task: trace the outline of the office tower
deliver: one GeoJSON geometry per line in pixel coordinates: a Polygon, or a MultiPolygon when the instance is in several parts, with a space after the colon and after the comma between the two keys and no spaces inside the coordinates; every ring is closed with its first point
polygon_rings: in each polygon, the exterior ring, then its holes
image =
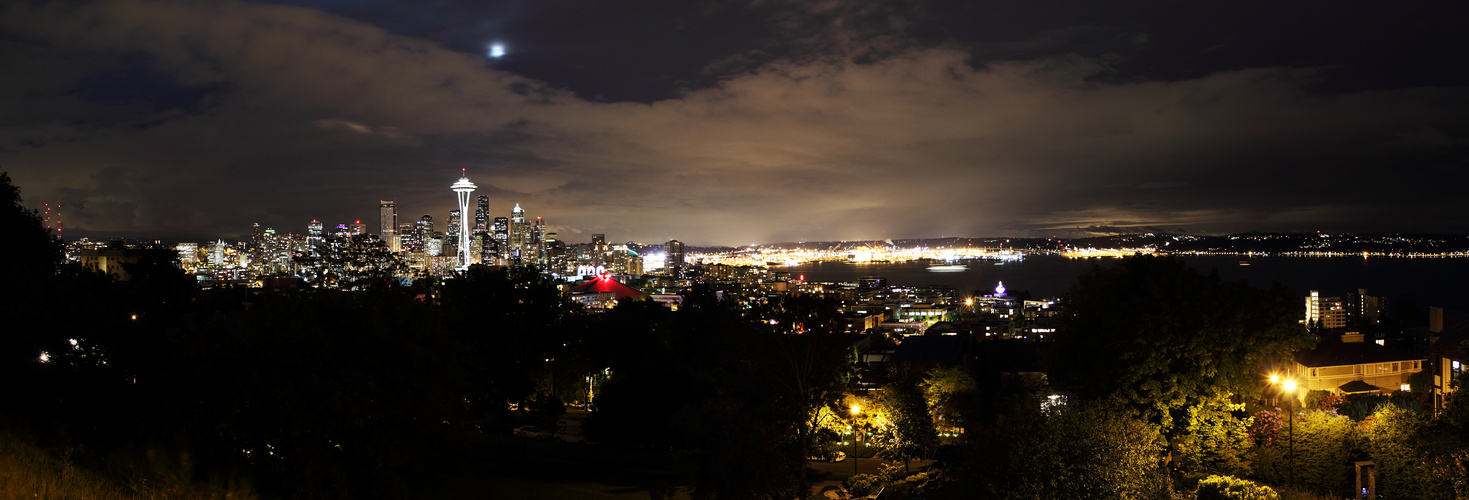
{"type": "Polygon", "coordinates": [[[318,248],[324,239],[323,228],[323,224],[314,218],[308,226],[307,241],[308,248],[313,255],[318,254],[318,248]]]}
{"type": "Polygon", "coordinates": [[[459,243],[460,230],[462,219],[460,210],[451,210],[449,216],[445,233],[446,236],[445,243],[451,245],[455,245],[459,243]]]}
{"type": "Polygon", "coordinates": [[[498,238],[499,234],[493,233],[480,234],[477,240],[481,242],[481,263],[488,265],[494,265],[499,266],[504,264],[500,259],[503,242],[498,238]]]}
{"type": "Polygon", "coordinates": [[[611,254],[611,264],[610,269],[613,274],[636,276],[642,274],[642,257],[625,245],[616,245],[610,250],[611,254]]]}
{"type": "Polygon", "coordinates": [[[528,243],[528,252],[534,257],[530,260],[537,265],[544,267],[549,263],[546,261],[547,255],[544,245],[545,224],[541,217],[537,217],[531,228],[530,235],[530,240],[528,243]]]}
{"type": "Polygon", "coordinates": [[[356,220],[349,228],[348,234],[354,236],[358,236],[366,234],[366,225],[360,220],[356,220]]]}
{"type": "Polygon", "coordinates": [[[501,248],[505,247],[509,241],[509,218],[505,217],[497,217],[493,218],[492,235],[493,238],[501,248]]]}
{"type": "Polygon", "coordinates": [[[486,195],[480,195],[477,200],[478,207],[475,212],[474,221],[474,234],[481,234],[489,231],[489,197],[486,195]]]}
{"type": "Polygon", "coordinates": [[[685,261],[685,255],[684,244],[677,240],[670,240],[664,244],[665,256],[665,273],[674,277],[681,277],[685,261]]]}
{"type": "Polygon", "coordinates": [[[606,266],[608,263],[604,257],[608,250],[604,234],[593,234],[592,239],[590,253],[590,265],[594,267],[599,266],[606,266]]]}
{"type": "Polygon", "coordinates": [[[222,267],[224,264],[226,244],[221,240],[217,240],[217,242],[212,245],[209,257],[209,265],[216,268],[222,267]]]}
{"type": "Polygon", "coordinates": [[[458,212],[451,212],[451,232],[449,236],[456,242],[459,257],[458,270],[466,270],[471,262],[468,227],[459,220],[464,213],[468,213],[468,209],[471,195],[477,186],[467,179],[467,175],[463,169],[461,178],[450,187],[456,193],[459,208],[458,212]]]}
{"type": "Polygon", "coordinates": [[[248,248],[253,262],[259,262],[264,243],[264,237],[263,230],[259,223],[253,223],[250,243],[248,248]]]}
{"type": "Polygon", "coordinates": [[[566,270],[565,247],[564,243],[560,241],[557,232],[547,232],[544,237],[543,250],[545,264],[550,273],[559,274],[566,270]]]}
{"type": "Polygon", "coordinates": [[[400,242],[401,251],[406,252],[417,251],[416,229],[418,221],[412,222],[400,222],[398,226],[398,230],[395,236],[400,242]]]}
{"type": "Polygon", "coordinates": [[[189,271],[193,270],[197,265],[198,244],[189,242],[187,243],[180,243],[176,245],[176,249],[181,266],[184,270],[189,271]]]}
{"type": "Polygon", "coordinates": [[[525,219],[524,211],[517,203],[512,210],[509,222],[509,256],[514,265],[522,265],[526,247],[530,239],[529,230],[530,229],[525,219]]]}
{"type": "Polygon", "coordinates": [[[423,246],[428,238],[430,238],[434,230],[433,217],[429,214],[425,214],[415,222],[414,232],[414,236],[418,251],[423,251],[423,246]]]}
{"type": "Polygon", "coordinates": [[[392,200],[380,200],[380,231],[379,235],[385,243],[389,245],[390,251],[394,252],[398,252],[402,251],[401,244],[401,239],[397,238],[398,218],[396,202],[392,200]]]}

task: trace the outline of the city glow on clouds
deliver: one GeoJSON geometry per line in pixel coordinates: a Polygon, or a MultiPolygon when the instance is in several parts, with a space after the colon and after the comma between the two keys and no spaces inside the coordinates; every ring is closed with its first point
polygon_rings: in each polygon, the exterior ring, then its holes
{"type": "MultiPolygon", "coordinates": [[[[1464,152],[1464,141],[1453,136],[1469,103],[1462,88],[1418,88],[1326,95],[1308,94],[1317,69],[1245,68],[1184,80],[1107,82],[1107,60],[1066,55],[975,63],[967,46],[898,44],[869,59],[833,56],[769,60],[673,98],[649,103],[595,101],[492,66],[476,55],[307,8],[239,2],[205,3],[114,0],[79,5],[10,5],[0,16],[0,27],[30,42],[8,44],[6,60],[30,78],[0,93],[0,160],[31,201],[63,203],[75,230],[141,235],[240,235],[252,221],[297,232],[313,217],[334,223],[368,217],[379,199],[396,199],[404,213],[446,214],[456,201],[445,187],[464,169],[498,211],[519,203],[567,235],[596,232],[618,241],[679,239],[700,244],[966,235],[1044,236],[1095,225],[1182,228],[1199,231],[1332,229],[1465,231],[1464,200],[1448,191],[1456,182],[1422,182],[1422,174],[1462,180],[1465,174],[1434,161],[1406,165],[1369,183],[1350,174],[1405,155],[1432,158],[1464,152]],[[142,54],[147,81],[166,95],[196,95],[192,100],[96,97],[44,89],[73,88],[142,54]],[[53,65],[52,52],[64,52],[94,66],[53,65]]],[[[487,54],[499,58],[505,47],[496,43],[487,54]]]]}

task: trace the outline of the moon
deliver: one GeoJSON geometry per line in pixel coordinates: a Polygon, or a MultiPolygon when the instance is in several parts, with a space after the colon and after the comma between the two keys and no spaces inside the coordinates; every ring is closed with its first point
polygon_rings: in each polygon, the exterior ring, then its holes
{"type": "Polygon", "coordinates": [[[498,59],[504,56],[506,52],[505,45],[497,42],[489,45],[489,49],[488,54],[489,57],[498,59]]]}

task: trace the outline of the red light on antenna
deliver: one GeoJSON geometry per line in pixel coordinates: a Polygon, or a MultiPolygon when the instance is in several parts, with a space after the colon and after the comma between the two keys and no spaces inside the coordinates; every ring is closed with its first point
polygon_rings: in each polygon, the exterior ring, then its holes
{"type": "Polygon", "coordinates": [[[800,274],[798,278],[798,281],[802,281],[804,282],[806,280],[804,274],[800,274]]]}

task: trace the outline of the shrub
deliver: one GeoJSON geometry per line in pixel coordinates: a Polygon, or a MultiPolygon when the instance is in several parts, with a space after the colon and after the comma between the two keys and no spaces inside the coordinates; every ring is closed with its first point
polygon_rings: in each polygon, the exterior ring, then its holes
{"type": "Polygon", "coordinates": [[[1274,484],[1286,484],[1291,475],[1290,468],[1293,461],[1295,485],[1307,490],[1344,496],[1349,495],[1353,482],[1353,458],[1359,445],[1357,425],[1349,419],[1331,412],[1312,410],[1297,415],[1294,427],[1294,461],[1287,455],[1291,447],[1289,426],[1281,427],[1274,437],[1274,446],[1254,448],[1251,461],[1255,467],[1252,477],[1274,484]]]}
{"type": "Polygon", "coordinates": [[[1279,500],[1279,495],[1271,488],[1251,481],[1230,476],[1210,476],[1199,482],[1195,497],[1199,500],[1279,500]]]}
{"type": "Polygon", "coordinates": [[[859,474],[850,477],[843,483],[843,487],[853,496],[864,496],[869,494],[881,483],[876,476],[869,474],[859,474]]]}
{"type": "Polygon", "coordinates": [[[1281,429],[1285,426],[1285,422],[1281,416],[1282,410],[1276,407],[1275,411],[1266,410],[1258,412],[1254,415],[1248,427],[1248,434],[1257,446],[1271,446],[1281,429]]]}

